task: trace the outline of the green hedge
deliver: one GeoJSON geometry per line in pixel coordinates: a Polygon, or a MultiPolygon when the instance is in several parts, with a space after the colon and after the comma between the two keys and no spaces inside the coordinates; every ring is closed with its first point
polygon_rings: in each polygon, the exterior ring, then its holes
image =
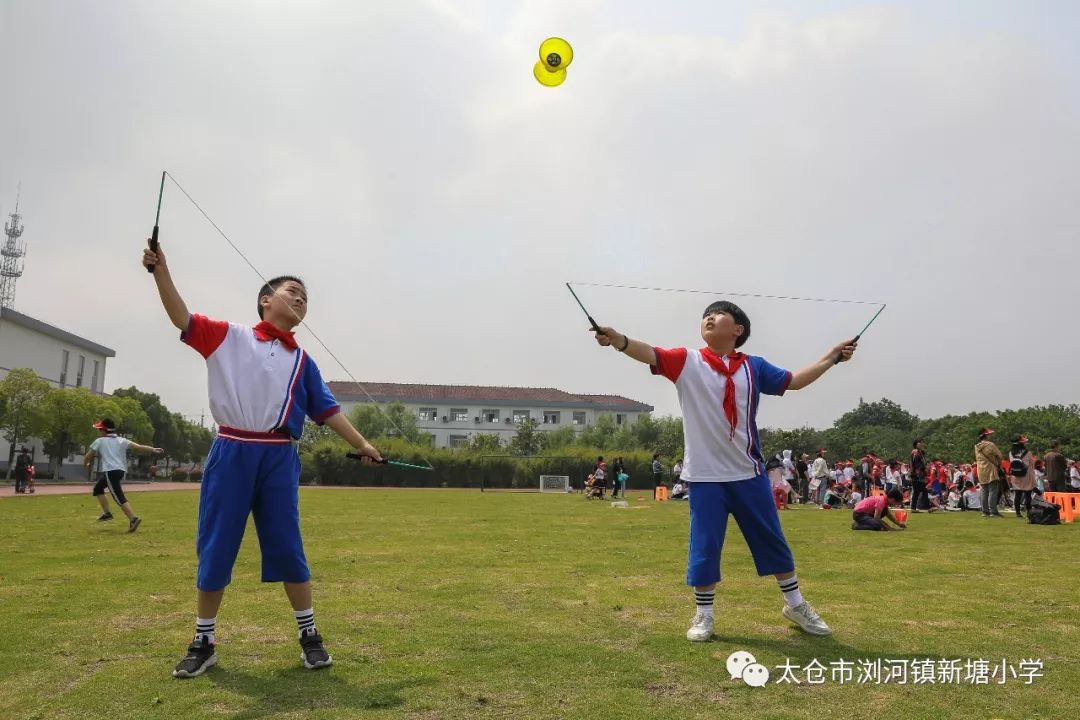
{"type": "MultiPolygon", "coordinates": [[[[554,450],[545,453],[548,459],[541,457],[527,458],[491,457],[465,450],[419,447],[397,439],[380,439],[374,442],[384,456],[407,463],[434,466],[434,471],[411,470],[386,466],[365,467],[360,462],[344,457],[351,448],[337,437],[320,440],[301,453],[302,472],[301,479],[302,484],[404,487],[506,488],[537,489],[540,474],[568,475],[574,488],[580,489],[585,475],[592,471],[597,457],[603,455],[609,464],[616,455],[587,448],[573,447],[554,450]]],[[[652,489],[651,454],[643,451],[619,453],[624,459],[631,489],[652,489]]],[[[670,458],[665,463],[665,480],[670,482],[670,458]]]]}

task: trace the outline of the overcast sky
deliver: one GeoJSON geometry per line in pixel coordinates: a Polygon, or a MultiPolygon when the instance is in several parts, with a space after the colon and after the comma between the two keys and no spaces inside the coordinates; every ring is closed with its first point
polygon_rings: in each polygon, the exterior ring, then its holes
{"type": "MultiPolygon", "coordinates": [[[[674,388],[622,356],[596,347],[563,283],[567,280],[856,299],[889,303],[850,365],[838,367],[809,389],[762,404],[761,424],[826,426],[859,400],[888,396],[919,416],[1080,401],[1080,337],[1075,319],[1080,287],[1080,4],[1073,2],[634,2],[619,0],[319,2],[3,0],[0,4],[0,213],[10,213],[19,181],[29,254],[15,309],[116,349],[105,389],[135,384],[186,415],[207,408],[204,361],[179,342],[138,259],[153,221],[160,171],[168,168],[265,275],[297,273],[309,284],[311,326],[358,381],[549,386],[577,392],[622,394],[676,414],[674,388]],[[549,35],[565,36],[577,51],[564,86],[544,89],[531,78],[538,43],[549,35]]],[[[192,311],[252,322],[259,279],[177,190],[166,185],[160,235],[178,286],[192,311]]],[[[748,351],[795,370],[864,326],[874,307],[736,298],[754,323],[748,351]]],[[[699,315],[712,296],[585,288],[579,294],[597,320],[655,344],[699,346],[699,315]]],[[[305,331],[300,335],[329,380],[348,376],[305,331]]]]}

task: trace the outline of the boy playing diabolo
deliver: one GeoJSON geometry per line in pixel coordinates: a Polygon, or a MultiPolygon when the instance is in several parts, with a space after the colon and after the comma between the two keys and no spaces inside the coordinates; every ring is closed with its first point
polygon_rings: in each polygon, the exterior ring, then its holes
{"type": "Polygon", "coordinates": [[[706,346],[700,349],[662,349],[629,337],[609,327],[600,328],[595,337],[600,346],[611,346],[675,383],[682,411],[685,436],[685,454],[682,477],[692,483],[690,498],[690,538],[687,584],[694,588],[697,611],[685,636],[692,641],[708,641],[713,635],[715,586],[720,580],[720,558],[729,514],[733,515],[748,543],[759,576],[775,575],[786,603],[781,614],[810,634],[829,635],[832,631],[800,594],[792,553],[783,534],[765,471],[756,421],[760,394],[781,395],[787,390],[799,390],[815,381],[838,361],[851,359],[856,347],[852,341],[839,344],[817,362],[793,374],[770,364],[763,358],[737,352],[750,336],[750,321],[744,312],[732,302],[718,301],[705,308],[699,329],[706,346]]]}
{"type": "Polygon", "coordinates": [[[287,275],[266,282],[258,292],[257,309],[261,321],[253,327],[190,314],[173,282],[161,248],[143,251],[143,265],[152,268],[159,294],[169,319],[181,332],[181,340],[199,352],[207,362],[210,409],[219,431],[207,458],[201,485],[196,547],[198,559],[196,632],[186,655],[172,673],[177,678],[195,677],[217,662],[215,646],[216,618],[244,533],[248,515],[253,515],[262,553],[262,582],[282,582],[296,619],[304,666],[310,669],[328,666],[332,660],[315,625],[309,572],[300,531],[298,503],[300,464],[295,441],[301,437],[306,416],[330,427],[362,455],[366,464],[382,460],[378,451],[350,424],[325,384],[314,361],[297,345],[292,331],[307,314],[307,292],[302,280],[287,275]]]}

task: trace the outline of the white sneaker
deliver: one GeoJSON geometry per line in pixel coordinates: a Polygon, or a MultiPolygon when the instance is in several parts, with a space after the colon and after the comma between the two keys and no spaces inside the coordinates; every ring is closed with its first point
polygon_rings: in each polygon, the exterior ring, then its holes
{"type": "Polygon", "coordinates": [[[712,638],[714,627],[714,616],[711,614],[706,614],[699,611],[695,614],[690,627],[686,633],[687,639],[693,642],[706,642],[712,638]]]}
{"type": "Polygon", "coordinates": [[[820,636],[827,636],[832,634],[831,630],[810,605],[805,601],[798,606],[793,608],[785,605],[782,611],[783,616],[798,625],[807,633],[820,636]]]}

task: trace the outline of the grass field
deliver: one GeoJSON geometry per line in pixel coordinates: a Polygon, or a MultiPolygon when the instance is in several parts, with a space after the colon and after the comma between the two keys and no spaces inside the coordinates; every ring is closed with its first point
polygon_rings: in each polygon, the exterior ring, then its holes
{"type": "Polygon", "coordinates": [[[196,492],[131,494],[143,527],[129,536],[124,522],[96,523],[97,506],[88,495],[0,499],[0,625],[5,641],[0,660],[0,718],[883,718],[1061,718],[1074,717],[1080,704],[1080,526],[1038,527],[1010,518],[989,521],[969,513],[915,517],[908,533],[856,533],[849,530],[850,513],[794,508],[782,517],[806,595],[835,630],[831,639],[806,636],[780,617],[782,599],[772,578],[758,579],[737,528],[731,523],[717,603],[717,639],[696,645],[683,639],[693,601],[683,582],[687,529],[686,504],[643,502],[644,509],[620,510],[575,496],[447,491],[303,489],[301,506],[318,623],[336,664],[318,673],[301,669],[293,619],[280,585],[260,584],[257,540],[251,526],[218,621],[219,665],[195,680],[177,681],[169,673],[192,635],[196,492]],[[1009,676],[1004,684],[885,684],[827,681],[819,685],[774,683],[756,689],[728,677],[724,661],[733,650],[750,651],[779,678],[781,665],[867,660],[980,659],[1019,666],[1021,659],[1041,659],[1045,670],[1030,686],[1009,676]]]}

